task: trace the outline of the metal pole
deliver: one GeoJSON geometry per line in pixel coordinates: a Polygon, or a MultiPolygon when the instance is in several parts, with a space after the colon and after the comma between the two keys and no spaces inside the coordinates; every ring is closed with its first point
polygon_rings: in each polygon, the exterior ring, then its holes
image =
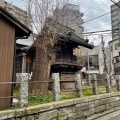
{"type": "MultiPolygon", "coordinates": [[[[89,49],[87,47],[87,64],[88,62],[87,66],[87,70],[88,78],[87,77],[88,81],[88,85],[90,85],[90,81],[89,70],[89,49]]],[[[86,33],[86,40],[88,40],[87,35],[86,33]]],[[[87,29],[84,28],[86,31],[87,33],[87,29]]]]}
{"type": "MultiPolygon", "coordinates": [[[[120,22],[119,23],[119,42],[118,47],[120,48],[120,22]]],[[[120,56],[120,49],[119,49],[118,50],[120,56]]],[[[119,12],[119,16],[120,18],[120,14],[119,12]]],[[[120,10],[119,11],[120,13],[120,10]]]]}
{"type": "Polygon", "coordinates": [[[88,85],[90,85],[90,81],[89,70],[89,51],[87,47],[87,55],[88,67],[87,72],[88,70],[88,85]]]}
{"type": "MultiPolygon", "coordinates": [[[[90,81],[89,70],[89,51],[87,47],[87,64],[88,62],[87,67],[87,72],[88,76],[87,77],[88,81],[88,85],[90,85],[90,81]]],[[[82,28],[84,28],[85,32],[86,31],[87,34],[87,32],[87,28],[86,30],[85,28],[81,26],[79,27],[82,28]]],[[[86,33],[86,41],[87,39],[88,41],[87,36],[87,35],[86,33]]]]}

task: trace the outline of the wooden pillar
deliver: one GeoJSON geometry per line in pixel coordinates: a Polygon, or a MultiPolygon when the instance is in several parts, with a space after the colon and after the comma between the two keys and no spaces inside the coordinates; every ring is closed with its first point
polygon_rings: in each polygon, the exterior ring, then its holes
{"type": "Polygon", "coordinates": [[[22,62],[22,73],[26,73],[26,55],[27,54],[23,53],[22,62]]]}

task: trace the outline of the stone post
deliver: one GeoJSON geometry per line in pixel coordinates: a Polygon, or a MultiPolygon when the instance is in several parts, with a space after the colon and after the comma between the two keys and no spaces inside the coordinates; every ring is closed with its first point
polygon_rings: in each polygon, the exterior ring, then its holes
{"type": "Polygon", "coordinates": [[[53,85],[53,91],[54,97],[54,101],[59,101],[60,99],[60,82],[59,73],[53,73],[52,76],[53,82],[54,80],[53,85]]]}
{"type": "Polygon", "coordinates": [[[91,76],[92,82],[93,94],[96,95],[98,94],[97,82],[97,78],[96,74],[94,74],[91,76]]]}
{"type": "Polygon", "coordinates": [[[109,75],[107,74],[105,75],[106,85],[106,92],[109,93],[111,92],[111,88],[109,75]]]}
{"type": "Polygon", "coordinates": [[[111,86],[115,86],[116,84],[116,82],[114,76],[111,76],[111,86]]]}
{"type": "Polygon", "coordinates": [[[75,76],[75,80],[77,92],[78,97],[83,97],[82,88],[82,82],[80,74],[76,74],[75,76]]]}
{"type": "Polygon", "coordinates": [[[120,75],[116,75],[115,77],[116,81],[117,90],[120,91],[120,75]]]}
{"type": "Polygon", "coordinates": [[[28,75],[25,73],[21,73],[20,78],[20,95],[19,93],[20,101],[20,107],[23,107],[28,105],[28,75]]]}

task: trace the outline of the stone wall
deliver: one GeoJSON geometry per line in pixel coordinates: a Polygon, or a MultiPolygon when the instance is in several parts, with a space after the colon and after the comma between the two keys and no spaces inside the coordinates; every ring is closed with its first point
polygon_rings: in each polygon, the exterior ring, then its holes
{"type": "Polygon", "coordinates": [[[0,111],[0,120],[15,120],[17,117],[17,120],[82,120],[86,119],[85,120],[89,119],[90,120],[95,119],[95,118],[100,116],[101,115],[112,112],[119,109],[120,103],[120,92],[115,92],[117,93],[110,93],[99,95],[92,96],[88,97],[73,99],[62,101],[39,105],[22,108],[17,109],[0,111]]]}

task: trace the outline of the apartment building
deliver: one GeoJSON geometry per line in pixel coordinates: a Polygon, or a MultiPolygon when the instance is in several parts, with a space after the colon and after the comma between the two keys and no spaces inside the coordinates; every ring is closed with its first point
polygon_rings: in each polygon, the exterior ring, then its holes
{"type": "Polygon", "coordinates": [[[19,20],[24,24],[30,28],[31,26],[31,22],[28,15],[28,12],[10,3],[3,0],[0,0],[0,6],[4,7],[5,9],[19,20]]]}
{"type": "MultiPolygon", "coordinates": [[[[113,31],[112,34],[112,40],[120,39],[119,38],[119,34],[118,30],[114,30],[114,29],[118,29],[119,28],[120,16],[120,8],[114,4],[112,5],[111,6],[111,26],[113,31]]],[[[119,4],[120,6],[120,3],[116,3],[119,4]]]]}
{"type": "Polygon", "coordinates": [[[79,7],[78,5],[70,4],[65,4],[62,9],[56,8],[53,15],[54,19],[58,21],[60,23],[71,28],[75,30],[76,35],[78,35],[78,36],[83,38],[84,36],[80,34],[84,31],[84,30],[83,26],[82,28],[84,22],[83,18],[82,18],[84,14],[81,12],[80,13],[79,7]]]}
{"type": "Polygon", "coordinates": [[[119,71],[119,75],[120,74],[119,67],[120,69],[120,64],[119,53],[117,49],[118,48],[119,40],[118,39],[116,40],[109,41],[107,48],[107,58],[108,72],[110,75],[117,75],[119,71]]]}
{"type": "Polygon", "coordinates": [[[3,8],[4,4],[4,0],[0,0],[0,6],[2,6],[3,8]]]}
{"type": "MultiPolygon", "coordinates": [[[[94,48],[93,49],[88,51],[89,53],[89,74],[103,74],[104,72],[104,58],[102,48],[102,44],[101,42],[98,46],[94,46],[94,48]]],[[[88,61],[85,63],[87,63],[86,66],[88,65],[88,61]]],[[[87,72],[88,74],[88,69],[87,72]]]]}

